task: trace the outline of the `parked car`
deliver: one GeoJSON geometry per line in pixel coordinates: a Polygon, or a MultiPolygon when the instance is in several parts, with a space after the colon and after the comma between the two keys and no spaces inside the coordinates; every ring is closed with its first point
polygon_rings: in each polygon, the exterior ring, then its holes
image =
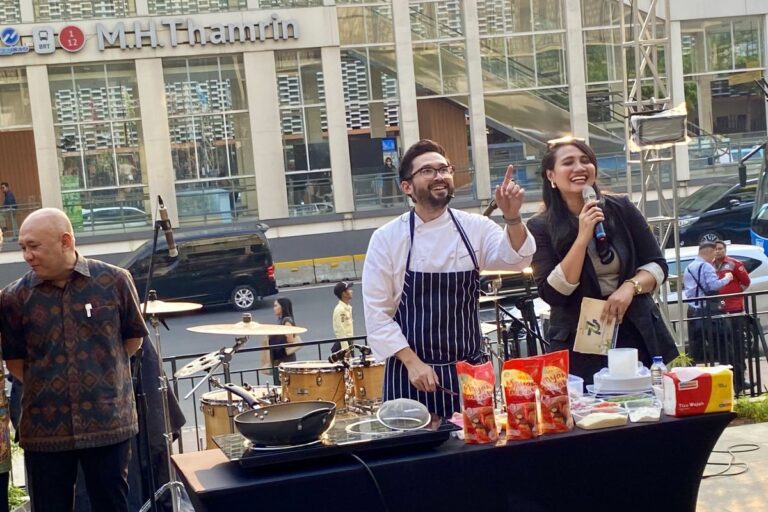
{"type": "MultiPolygon", "coordinates": [[[[727,246],[727,254],[743,263],[750,276],[751,284],[747,291],[751,292],[758,291],[768,291],[768,258],[760,247],[749,245],[733,244],[727,246]]],[[[680,249],[680,260],[679,267],[675,260],[674,249],[665,249],[665,257],[669,266],[669,292],[667,296],[671,322],[679,319],[677,304],[677,290],[682,289],[683,275],[688,265],[694,260],[698,253],[698,247],[685,247],[680,249]]],[[[768,294],[757,295],[757,305],[758,311],[768,311],[768,294]]],[[[686,309],[684,304],[684,315],[686,309]]]]}
{"type": "Polygon", "coordinates": [[[114,207],[100,207],[91,209],[83,208],[82,211],[83,227],[87,229],[112,229],[120,227],[145,227],[150,225],[151,220],[148,214],[139,208],[127,206],[116,206],[114,207]]]}
{"type": "MultiPolygon", "coordinates": [[[[258,300],[278,293],[272,256],[265,233],[267,226],[260,224],[256,227],[229,226],[195,231],[174,233],[179,254],[178,258],[170,258],[165,240],[159,237],[150,289],[157,290],[159,300],[184,300],[208,305],[229,304],[237,311],[251,310],[258,300]]],[[[130,271],[135,281],[141,299],[143,300],[153,243],[149,240],[122,261],[120,265],[130,271]]]]}
{"type": "MultiPolygon", "coordinates": [[[[721,183],[706,184],[678,204],[678,220],[681,247],[696,246],[702,241],[713,241],[718,239],[734,243],[750,243],[750,219],[755,199],[757,179],[750,179],[744,187],[739,185],[737,178],[730,178],[721,183]]],[[[667,247],[673,247],[674,241],[670,239],[667,247]]]]}

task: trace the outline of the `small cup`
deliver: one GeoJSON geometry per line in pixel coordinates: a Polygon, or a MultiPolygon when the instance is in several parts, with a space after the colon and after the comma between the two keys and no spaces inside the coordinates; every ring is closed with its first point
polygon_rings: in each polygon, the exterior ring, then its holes
{"type": "Polygon", "coordinates": [[[608,350],[608,365],[610,377],[617,378],[629,378],[635,376],[638,368],[638,352],[636,348],[618,348],[608,350]]]}

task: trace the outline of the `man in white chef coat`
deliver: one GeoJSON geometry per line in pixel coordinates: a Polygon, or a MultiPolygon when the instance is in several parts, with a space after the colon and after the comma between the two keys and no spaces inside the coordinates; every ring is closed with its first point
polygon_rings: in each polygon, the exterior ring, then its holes
{"type": "Polygon", "coordinates": [[[535,242],[523,223],[520,214],[525,192],[512,178],[513,168],[509,165],[502,185],[496,187],[494,199],[503,216],[504,228],[487,217],[448,208],[454,193],[454,169],[441,146],[430,140],[421,140],[407,150],[398,168],[401,190],[412,199],[414,208],[376,230],[369,243],[362,278],[364,306],[368,341],[377,360],[386,360],[384,399],[411,398],[425,404],[432,413],[446,417],[459,410],[459,385],[454,363],[460,361],[479,362],[481,337],[478,316],[480,270],[521,270],[530,264],[535,248],[535,242]]]}

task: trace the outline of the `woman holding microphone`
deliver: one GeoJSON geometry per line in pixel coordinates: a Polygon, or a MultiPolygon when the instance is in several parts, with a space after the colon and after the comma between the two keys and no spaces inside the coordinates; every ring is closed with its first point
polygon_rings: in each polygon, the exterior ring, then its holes
{"type": "Polygon", "coordinates": [[[533,257],[532,265],[539,294],[552,308],[548,336],[551,351],[566,349],[570,350],[570,373],[583,377],[586,383],[592,383],[594,374],[607,365],[607,356],[574,352],[573,348],[583,297],[606,300],[601,316],[604,322],[614,317],[618,326],[617,346],[637,348],[639,360],[649,368],[653,356],[662,356],[666,362],[677,356],[678,352],[672,337],[664,324],[657,306],[650,295],[667,277],[668,269],[666,262],[645,218],[628,197],[613,195],[602,196],[596,182],[598,164],[595,153],[584,141],[574,138],[552,140],[542,161],[542,193],[544,206],[541,212],[529,220],[527,225],[536,242],[537,250],[533,257]]]}

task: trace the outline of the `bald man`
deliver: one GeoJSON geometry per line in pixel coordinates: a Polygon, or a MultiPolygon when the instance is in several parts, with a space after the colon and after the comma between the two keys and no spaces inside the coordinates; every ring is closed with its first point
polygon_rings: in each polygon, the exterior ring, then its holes
{"type": "Polygon", "coordinates": [[[9,371],[24,384],[20,425],[20,445],[24,448],[28,489],[35,512],[72,511],[78,463],[82,466],[93,510],[128,511],[127,469],[130,456],[130,440],[139,431],[128,358],[140,347],[147,330],[141,314],[137,292],[127,271],[100,261],[85,258],[77,253],[72,225],[64,213],[58,209],[46,208],[34,212],[26,218],[19,231],[19,245],[31,271],[5,288],[0,296],[2,351],[9,371]]]}

